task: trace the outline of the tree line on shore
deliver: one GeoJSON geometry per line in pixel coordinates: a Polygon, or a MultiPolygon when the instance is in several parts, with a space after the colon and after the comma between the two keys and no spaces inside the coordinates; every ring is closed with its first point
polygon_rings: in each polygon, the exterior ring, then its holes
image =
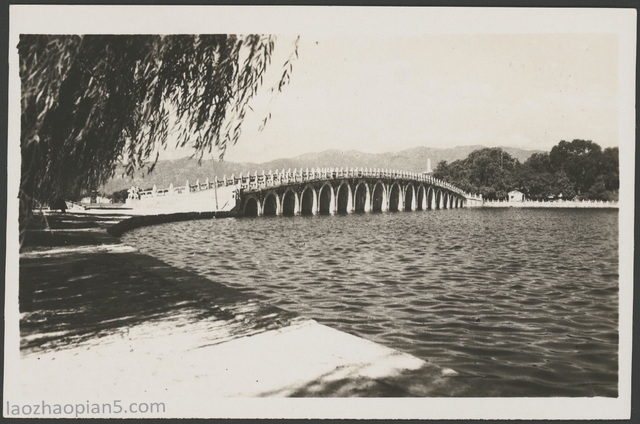
{"type": "Polygon", "coordinates": [[[468,192],[482,194],[486,200],[506,200],[509,191],[516,190],[523,192],[528,199],[537,200],[567,199],[612,201],[618,199],[619,181],[619,155],[617,146],[603,149],[596,143],[589,140],[574,139],[572,142],[561,141],[548,152],[532,154],[523,164],[500,148],[484,148],[470,153],[466,159],[458,160],[448,163],[444,161],[439,162],[434,173],[435,177],[451,183],[468,192]]]}
{"type": "MultiPolygon", "coordinates": [[[[242,123],[253,99],[262,91],[273,97],[288,84],[297,52],[297,37],[282,68],[281,77],[273,82],[267,74],[275,47],[276,36],[259,34],[167,35],[61,35],[21,34],[17,45],[21,86],[21,165],[19,222],[21,238],[35,208],[44,204],[61,204],[101,186],[113,176],[118,165],[123,165],[128,176],[139,170],[152,171],[157,161],[159,151],[167,146],[170,132],[177,147],[191,146],[197,159],[216,150],[222,158],[228,146],[236,143],[242,131],[242,123]]],[[[267,123],[268,115],[262,122],[261,127],[267,123]]]]}

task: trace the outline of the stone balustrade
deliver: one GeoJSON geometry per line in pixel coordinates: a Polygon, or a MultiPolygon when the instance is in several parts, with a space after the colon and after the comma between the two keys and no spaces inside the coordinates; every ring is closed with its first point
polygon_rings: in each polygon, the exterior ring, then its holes
{"type": "Polygon", "coordinates": [[[427,183],[450,191],[470,199],[482,201],[481,196],[467,193],[451,184],[427,174],[398,170],[363,168],[294,168],[294,169],[270,171],[265,173],[264,169],[260,174],[256,171],[245,175],[241,173],[238,177],[234,174],[229,177],[225,175],[222,179],[214,178],[212,182],[208,179],[202,183],[198,180],[195,184],[190,184],[188,180],[184,186],[175,186],[171,185],[167,188],[158,189],[155,185],[150,189],[136,191],[138,198],[163,196],[201,191],[219,187],[237,186],[242,189],[249,190],[257,190],[305,182],[338,180],[358,178],[370,178],[404,180],[427,183]]]}

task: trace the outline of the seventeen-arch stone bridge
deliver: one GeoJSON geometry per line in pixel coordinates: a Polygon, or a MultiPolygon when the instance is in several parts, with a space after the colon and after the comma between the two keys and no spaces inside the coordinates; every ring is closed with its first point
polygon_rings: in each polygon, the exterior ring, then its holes
{"type": "Polygon", "coordinates": [[[137,192],[129,202],[133,206],[142,201],[159,203],[164,201],[186,205],[197,196],[200,210],[204,201],[212,205],[215,196],[216,210],[226,209],[243,216],[284,215],[307,215],[364,212],[406,211],[448,209],[482,205],[482,197],[471,195],[452,185],[426,174],[382,169],[344,168],[309,168],[265,173],[225,177],[191,185],[187,182],[186,186],[159,190],[155,188],[137,192]],[[179,200],[165,197],[176,194],[191,194],[179,200]],[[220,197],[227,199],[223,207],[219,207],[220,197]]]}
{"type": "Polygon", "coordinates": [[[254,175],[243,181],[242,191],[241,214],[247,216],[278,215],[306,215],[362,212],[409,211],[433,209],[451,209],[465,206],[467,194],[453,185],[436,179],[428,175],[402,171],[394,171],[375,169],[336,169],[322,168],[316,169],[254,175]]]}

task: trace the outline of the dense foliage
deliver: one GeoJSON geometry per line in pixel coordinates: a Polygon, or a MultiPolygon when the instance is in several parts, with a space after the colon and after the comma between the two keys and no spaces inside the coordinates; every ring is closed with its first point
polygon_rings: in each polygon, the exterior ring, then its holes
{"type": "Polygon", "coordinates": [[[521,190],[528,199],[541,200],[560,198],[568,199],[617,200],[619,185],[619,167],[618,148],[607,148],[603,150],[599,145],[591,141],[577,139],[570,142],[562,141],[552,148],[550,152],[532,154],[523,164],[499,148],[487,148],[474,151],[465,159],[448,163],[444,161],[439,163],[434,173],[436,177],[448,181],[469,192],[482,194],[485,199],[494,200],[507,198],[507,193],[512,190],[521,190]]]}
{"type": "MultiPolygon", "coordinates": [[[[20,192],[21,218],[27,217],[34,203],[49,203],[61,198],[76,198],[80,192],[101,186],[112,176],[118,163],[124,164],[128,174],[139,168],[153,169],[158,150],[166,145],[170,132],[180,146],[191,145],[198,157],[217,148],[222,156],[227,145],[238,140],[248,104],[263,82],[275,45],[274,36],[250,35],[224,35],[21,35],[18,46],[21,84],[21,150],[22,158],[20,192]]],[[[284,66],[284,72],[273,90],[278,91],[289,80],[293,55],[297,55],[297,46],[284,66]]]]}

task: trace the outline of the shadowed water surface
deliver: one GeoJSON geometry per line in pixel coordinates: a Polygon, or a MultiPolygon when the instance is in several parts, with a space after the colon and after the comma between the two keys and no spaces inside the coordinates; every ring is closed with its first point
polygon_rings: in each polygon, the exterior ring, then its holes
{"type": "Polygon", "coordinates": [[[138,229],[124,236],[124,241],[173,265],[197,272],[215,281],[269,298],[271,304],[300,313],[333,327],[409,353],[458,372],[444,396],[617,396],[618,366],[618,213],[612,210],[458,209],[439,211],[284,218],[248,218],[182,222],[138,229]]]}

